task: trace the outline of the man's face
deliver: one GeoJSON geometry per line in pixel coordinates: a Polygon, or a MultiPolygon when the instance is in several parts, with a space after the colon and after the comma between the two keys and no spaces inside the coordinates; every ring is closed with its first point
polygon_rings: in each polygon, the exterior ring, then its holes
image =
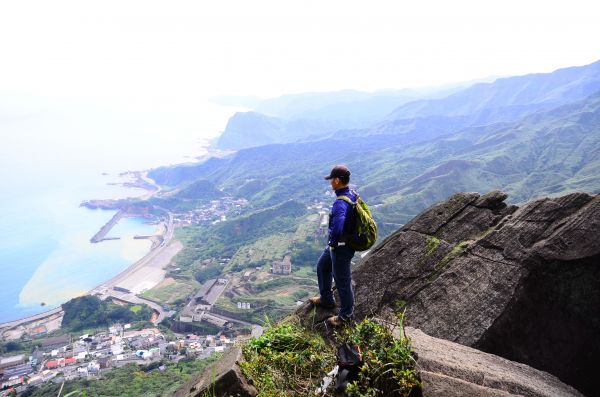
{"type": "Polygon", "coordinates": [[[342,185],[340,179],[336,177],[337,178],[332,178],[330,181],[332,189],[335,190],[339,189],[342,185]]]}

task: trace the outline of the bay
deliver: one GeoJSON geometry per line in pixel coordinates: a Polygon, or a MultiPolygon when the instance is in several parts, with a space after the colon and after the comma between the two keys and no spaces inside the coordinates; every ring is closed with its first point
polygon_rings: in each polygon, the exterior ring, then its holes
{"type": "Polygon", "coordinates": [[[148,113],[124,114],[100,108],[73,105],[43,107],[39,103],[24,103],[12,112],[0,112],[0,168],[1,172],[0,199],[0,322],[9,321],[51,309],[109,279],[145,255],[150,249],[150,241],[133,239],[134,235],[154,234],[155,226],[147,224],[145,219],[123,218],[108,235],[121,238],[93,244],[88,240],[114,215],[114,211],[90,210],[79,206],[83,200],[132,197],[144,194],[144,190],[127,188],[113,184],[127,181],[120,174],[126,171],[143,170],[159,166],[194,161],[197,156],[205,155],[212,136],[218,133],[216,126],[224,124],[234,110],[206,104],[193,113],[154,114],[148,113]]]}

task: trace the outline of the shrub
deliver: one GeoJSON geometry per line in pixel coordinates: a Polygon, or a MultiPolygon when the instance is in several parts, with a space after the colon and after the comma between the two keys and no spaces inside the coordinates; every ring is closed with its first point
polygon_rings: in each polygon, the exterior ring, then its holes
{"type": "Polygon", "coordinates": [[[253,338],[244,348],[245,361],[241,363],[241,367],[246,377],[252,380],[262,396],[278,396],[301,395],[305,396],[313,393],[323,375],[323,369],[335,366],[335,359],[332,348],[326,344],[320,336],[310,333],[301,326],[297,317],[289,317],[275,326],[268,326],[263,335],[258,338],[253,338]]]}
{"type": "MultiPolygon", "coordinates": [[[[324,376],[336,365],[335,346],[348,341],[357,344],[362,348],[364,364],[360,368],[358,380],[350,384],[346,390],[347,396],[408,396],[414,388],[421,387],[411,351],[409,340],[403,336],[395,339],[388,327],[367,319],[346,328],[334,335],[334,343],[330,344],[325,342],[322,337],[302,327],[297,317],[291,316],[274,326],[267,324],[266,332],[260,337],[251,339],[244,349],[245,361],[240,364],[246,377],[252,381],[257,388],[261,397],[312,395],[324,376]]],[[[334,392],[332,383],[328,392],[334,392]]]]}
{"type": "Polygon", "coordinates": [[[399,338],[394,338],[389,328],[370,320],[366,320],[346,329],[343,336],[345,340],[358,344],[362,350],[364,363],[360,369],[358,380],[350,384],[347,389],[347,396],[408,396],[413,389],[421,386],[410,347],[410,341],[403,335],[399,338]]]}

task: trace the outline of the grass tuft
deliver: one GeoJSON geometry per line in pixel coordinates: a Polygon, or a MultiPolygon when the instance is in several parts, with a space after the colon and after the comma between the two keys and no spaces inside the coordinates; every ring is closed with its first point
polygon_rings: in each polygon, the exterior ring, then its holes
{"type": "MultiPolygon", "coordinates": [[[[246,377],[253,382],[259,392],[259,396],[267,397],[280,396],[301,396],[312,395],[324,376],[336,365],[335,346],[347,342],[357,343],[363,352],[364,364],[360,369],[359,379],[348,386],[347,396],[407,396],[414,388],[421,387],[411,351],[409,340],[403,336],[395,338],[387,327],[371,320],[365,320],[347,327],[334,335],[334,343],[328,343],[319,335],[304,328],[296,316],[292,316],[273,326],[269,326],[261,337],[252,339],[243,349],[245,361],[240,364],[246,377]]],[[[329,395],[333,393],[333,383],[327,391],[329,395]]]]}
{"type": "Polygon", "coordinates": [[[431,236],[427,239],[426,244],[426,256],[430,255],[438,248],[440,244],[440,240],[436,237],[435,236],[431,236]]]}

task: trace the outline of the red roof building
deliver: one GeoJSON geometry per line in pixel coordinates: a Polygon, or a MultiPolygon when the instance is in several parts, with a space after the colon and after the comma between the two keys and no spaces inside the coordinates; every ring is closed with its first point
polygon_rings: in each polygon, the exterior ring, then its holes
{"type": "Polygon", "coordinates": [[[76,363],[77,359],[72,357],[70,358],[61,358],[57,360],[53,360],[49,361],[46,363],[46,367],[50,369],[50,368],[63,367],[66,365],[68,365],[76,363]]]}

